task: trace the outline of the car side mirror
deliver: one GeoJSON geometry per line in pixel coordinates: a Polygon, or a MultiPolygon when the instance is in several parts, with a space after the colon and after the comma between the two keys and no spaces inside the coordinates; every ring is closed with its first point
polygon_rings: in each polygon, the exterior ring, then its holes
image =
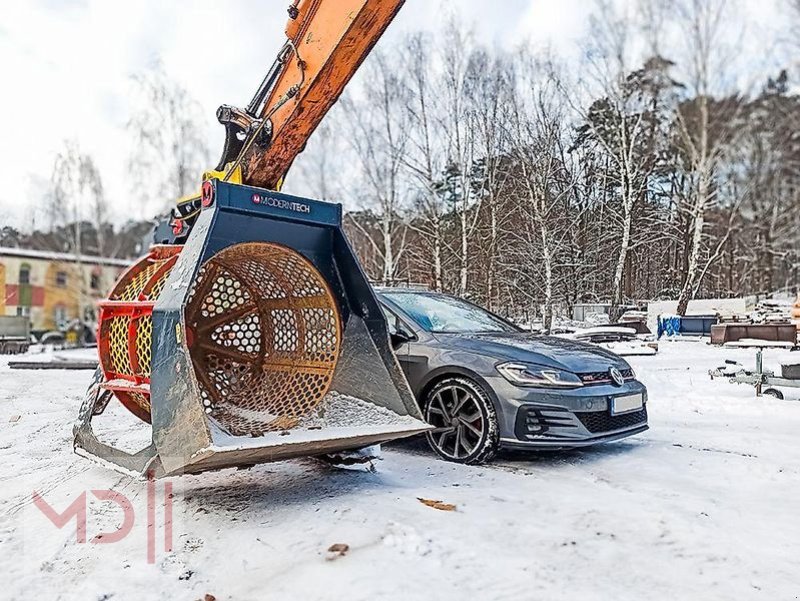
{"type": "Polygon", "coordinates": [[[390,332],[390,337],[392,346],[396,349],[403,344],[411,341],[414,339],[413,335],[401,327],[398,326],[397,328],[390,332]]]}

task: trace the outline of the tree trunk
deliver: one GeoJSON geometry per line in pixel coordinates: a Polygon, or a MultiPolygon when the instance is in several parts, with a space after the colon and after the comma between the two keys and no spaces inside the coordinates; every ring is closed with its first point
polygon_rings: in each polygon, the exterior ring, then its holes
{"type": "Polygon", "coordinates": [[[433,257],[434,279],[434,284],[436,292],[441,292],[443,289],[442,274],[442,261],[441,257],[442,253],[441,220],[437,214],[433,221],[434,230],[433,233],[433,257]]]}
{"type": "Polygon", "coordinates": [[[540,215],[537,219],[539,226],[540,239],[542,246],[542,250],[545,281],[545,295],[543,309],[543,332],[549,334],[552,328],[553,306],[553,280],[552,255],[547,225],[540,215]]]}
{"type": "Polygon", "coordinates": [[[696,165],[698,173],[698,185],[692,208],[692,224],[688,257],[683,285],[678,300],[677,314],[682,316],[686,314],[689,301],[693,299],[699,284],[698,277],[700,270],[700,255],[702,248],[702,238],[705,221],[705,213],[708,206],[711,192],[712,162],[709,143],[709,114],[708,99],[705,95],[700,100],[700,137],[696,165]]]}
{"type": "Polygon", "coordinates": [[[612,322],[616,322],[619,317],[619,308],[623,300],[622,287],[623,283],[624,271],[630,246],[632,216],[630,211],[627,207],[628,201],[627,198],[622,201],[626,203],[626,207],[623,224],[622,238],[619,252],[617,257],[612,286],[612,295],[610,311],[610,315],[612,322]]]}
{"type": "Polygon", "coordinates": [[[459,293],[462,297],[466,295],[468,283],[468,249],[469,245],[468,240],[467,213],[466,200],[464,200],[464,205],[460,213],[461,235],[461,250],[459,276],[459,293]]]}
{"type": "Polygon", "coordinates": [[[689,302],[694,297],[695,289],[699,282],[696,281],[699,270],[699,262],[704,224],[704,203],[701,199],[706,197],[708,188],[707,179],[703,173],[698,191],[698,197],[695,204],[695,213],[691,230],[690,245],[688,256],[688,262],[682,288],[678,300],[677,314],[682,316],[686,314],[689,302]]]}
{"type": "Polygon", "coordinates": [[[383,247],[383,285],[387,286],[393,284],[394,275],[395,271],[393,246],[391,232],[391,217],[388,213],[384,213],[381,224],[383,247]]]}
{"type": "Polygon", "coordinates": [[[497,223],[496,206],[494,201],[490,198],[490,230],[489,253],[487,269],[487,299],[488,307],[491,311],[495,311],[495,259],[497,244],[497,223]]]}

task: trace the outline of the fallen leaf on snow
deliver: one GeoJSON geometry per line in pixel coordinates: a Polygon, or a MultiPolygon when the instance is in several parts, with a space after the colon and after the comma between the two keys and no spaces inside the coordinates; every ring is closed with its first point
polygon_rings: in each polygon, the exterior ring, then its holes
{"type": "Polygon", "coordinates": [[[328,560],[332,560],[345,555],[349,549],[349,545],[344,543],[336,543],[331,545],[328,549],[328,553],[332,554],[327,557],[328,560]]]}
{"type": "Polygon", "coordinates": [[[18,422],[21,418],[21,415],[12,415],[9,419],[9,423],[14,423],[18,422]]]}
{"type": "Polygon", "coordinates": [[[456,511],[456,505],[448,503],[445,503],[439,500],[434,500],[422,498],[416,498],[422,503],[427,506],[440,510],[445,511],[456,511]]]}

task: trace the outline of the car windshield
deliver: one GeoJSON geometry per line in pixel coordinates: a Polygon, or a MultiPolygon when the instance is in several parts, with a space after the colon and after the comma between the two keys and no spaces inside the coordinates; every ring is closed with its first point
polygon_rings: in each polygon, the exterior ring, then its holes
{"type": "Polygon", "coordinates": [[[518,331],[515,327],[481,308],[459,299],[439,294],[399,292],[383,292],[384,296],[396,304],[416,322],[419,326],[428,331],[436,333],[514,332],[518,331]]]}

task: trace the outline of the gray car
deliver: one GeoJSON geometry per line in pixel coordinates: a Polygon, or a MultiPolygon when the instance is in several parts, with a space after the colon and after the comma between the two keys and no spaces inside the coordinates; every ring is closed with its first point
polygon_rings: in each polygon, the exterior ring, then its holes
{"type": "Polygon", "coordinates": [[[428,422],[437,429],[426,435],[433,450],[446,460],[473,464],[488,461],[500,448],[519,449],[566,449],[616,440],[647,430],[647,390],[624,359],[604,349],[572,340],[526,333],[505,320],[469,302],[445,294],[401,289],[377,289],[377,293],[386,313],[397,357],[428,422]]]}

